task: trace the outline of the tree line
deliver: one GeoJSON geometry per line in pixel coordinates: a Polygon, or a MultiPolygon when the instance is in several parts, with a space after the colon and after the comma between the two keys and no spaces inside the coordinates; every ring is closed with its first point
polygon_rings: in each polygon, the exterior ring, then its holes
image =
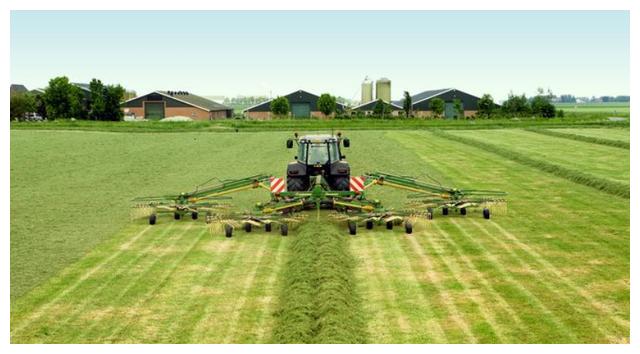
{"type": "Polygon", "coordinates": [[[52,78],[42,93],[37,92],[11,93],[10,110],[11,119],[25,119],[30,114],[36,114],[40,117],[49,120],[74,118],[79,119],[111,121],[118,121],[123,119],[123,113],[119,104],[124,100],[135,96],[135,92],[126,90],[120,85],[111,85],[105,84],[100,80],[95,78],[91,80],[86,90],[70,82],[66,76],[52,78]]]}

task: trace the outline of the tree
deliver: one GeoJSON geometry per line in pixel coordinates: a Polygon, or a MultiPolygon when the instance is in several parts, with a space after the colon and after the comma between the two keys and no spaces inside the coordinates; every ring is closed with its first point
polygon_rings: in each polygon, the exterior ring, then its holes
{"type": "Polygon", "coordinates": [[[484,94],[478,101],[478,115],[481,117],[486,118],[490,118],[494,113],[496,109],[496,105],[491,95],[489,94],[484,94]]]}
{"type": "Polygon", "coordinates": [[[540,94],[536,96],[531,100],[531,112],[533,115],[545,118],[550,118],[556,116],[556,110],[554,105],[552,104],[547,96],[540,94]]]}
{"type": "Polygon", "coordinates": [[[324,114],[327,118],[329,116],[336,111],[336,98],[327,93],[325,93],[320,96],[317,102],[318,110],[324,114]]]}
{"type": "Polygon", "coordinates": [[[531,114],[531,108],[527,99],[525,95],[518,96],[510,93],[507,100],[504,103],[502,107],[503,113],[508,116],[515,117],[522,117],[527,116],[531,114]]]}
{"type": "Polygon", "coordinates": [[[382,99],[378,99],[375,106],[374,107],[373,111],[373,115],[380,118],[390,115],[391,111],[391,108],[389,104],[385,103],[382,99]]]}
{"type": "Polygon", "coordinates": [[[125,94],[125,90],[122,86],[118,85],[106,85],[104,92],[104,99],[105,109],[104,113],[103,120],[118,121],[123,119],[123,113],[120,107],[120,104],[125,94]]]}
{"type": "Polygon", "coordinates": [[[434,117],[437,118],[441,117],[443,115],[445,107],[445,102],[441,98],[437,97],[432,99],[429,102],[429,109],[431,110],[434,117]]]}
{"type": "Polygon", "coordinates": [[[456,115],[455,117],[456,119],[463,118],[464,116],[464,109],[461,100],[456,98],[456,99],[453,100],[453,104],[456,115]]]}
{"type": "Polygon", "coordinates": [[[288,99],[285,97],[278,96],[278,97],[272,100],[270,104],[270,109],[272,113],[276,116],[287,116],[290,110],[290,105],[288,99]]]}
{"type": "Polygon", "coordinates": [[[31,94],[24,92],[26,93],[15,93],[10,95],[10,118],[20,120],[24,119],[27,113],[36,112],[37,109],[35,97],[31,94]]]}
{"type": "Polygon", "coordinates": [[[411,96],[408,91],[404,91],[403,108],[405,115],[407,118],[410,117],[411,113],[412,105],[412,100],[411,96]]]}
{"type": "Polygon", "coordinates": [[[67,77],[62,76],[51,79],[43,95],[43,99],[45,106],[48,119],[65,118],[70,118],[75,117],[80,118],[84,117],[83,100],[83,95],[80,88],[70,83],[67,77]]]}
{"type": "Polygon", "coordinates": [[[96,120],[102,120],[105,115],[106,111],[105,99],[106,93],[106,89],[100,80],[93,78],[89,85],[90,93],[90,97],[89,114],[88,112],[89,119],[96,120]]]}

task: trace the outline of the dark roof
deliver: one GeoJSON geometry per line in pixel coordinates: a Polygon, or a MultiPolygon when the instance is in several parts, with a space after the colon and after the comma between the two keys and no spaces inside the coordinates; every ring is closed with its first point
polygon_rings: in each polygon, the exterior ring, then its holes
{"type": "Polygon", "coordinates": [[[72,85],[76,86],[86,91],[90,92],[90,84],[84,83],[72,83],[72,85]]]}
{"type": "Polygon", "coordinates": [[[427,90],[415,95],[411,96],[412,100],[412,104],[416,104],[415,103],[431,97],[439,95],[452,89],[450,88],[444,88],[446,89],[427,90]]]}
{"type": "Polygon", "coordinates": [[[10,87],[10,92],[13,93],[23,93],[28,91],[28,90],[24,85],[18,84],[11,84],[10,87]]]}
{"type": "MultiPolygon", "coordinates": [[[[301,102],[309,102],[311,105],[311,111],[317,111],[316,103],[320,96],[308,92],[304,90],[297,90],[283,96],[287,98],[290,103],[301,102]]],[[[244,109],[243,112],[256,111],[270,111],[270,103],[274,99],[270,99],[265,101],[244,109]]],[[[342,103],[336,102],[336,111],[346,111],[346,106],[342,103]]]]}
{"type": "Polygon", "coordinates": [[[211,111],[232,110],[232,108],[224,105],[203,97],[195,95],[191,93],[184,91],[179,91],[175,92],[171,91],[155,91],[169,97],[179,100],[191,105],[211,111]]]}
{"type": "MultiPolygon", "coordinates": [[[[353,110],[362,111],[373,111],[375,107],[377,104],[378,100],[373,100],[359,105],[353,108],[353,110]]],[[[390,103],[384,102],[390,105],[392,110],[395,111],[402,110],[403,108],[397,104],[393,102],[390,103]]]]}

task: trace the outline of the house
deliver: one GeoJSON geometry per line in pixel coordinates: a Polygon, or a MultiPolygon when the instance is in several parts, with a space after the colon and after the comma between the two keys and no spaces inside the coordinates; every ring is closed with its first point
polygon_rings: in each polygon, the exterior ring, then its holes
{"type": "MultiPolygon", "coordinates": [[[[324,113],[320,112],[317,106],[318,96],[303,90],[298,90],[284,96],[288,100],[290,105],[291,117],[296,118],[324,117],[324,113]]],[[[273,99],[271,99],[245,109],[243,112],[244,116],[250,119],[256,119],[260,120],[271,119],[272,115],[270,105],[273,99]]],[[[336,112],[344,112],[347,108],[342,104],[336,102],[336,112]]]]}
{"type": "MultiPolygon", "coordinates": [[[[433,114],[430,108],[430,103],[433,99],[438,98],[442,99],[445,103],[444,117],[451,120],[457,116],[455,105],[456,100],[460,101],[464,113],[464,117],[469,117],[473,116],[477,113],[479,97],[467,93],[453,88],[448,88],[446,89],[428,90],[412,96],[412,111],[414,116],[419,117],[431,117],[433,114]]],[[[402,107],[402,101],[395,101],[394,103],[402,107]]]]}
{"type": "Polygon", "coordinates": [[[203,97],[195,95],[186,91],[153,91],[153,92],[125,101],[121,105],[125,115],[132,115],[137,118],[154,119],[160,119],[168,117],[181,116],[185,116],[197,120],[211,120],[229,118],[233,116],[233,109],[229,107],[203,97]]]}

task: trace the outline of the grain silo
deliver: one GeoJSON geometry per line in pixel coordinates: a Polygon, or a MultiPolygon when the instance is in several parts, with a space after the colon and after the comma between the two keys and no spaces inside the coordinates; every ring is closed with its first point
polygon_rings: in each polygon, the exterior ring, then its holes
{"type": "Polygon", "coordinates": [[[387,102],[391,102],[391,81],[387,78],[381,78],[376,81],[376,100],[382,99],[383,101],[387,102]]]}
{"type": "Polygon", "coordinates": [[[369,80],[367,76],[365,78],[361,85],[361,103],[365,103],[369,102],[373,100],[373,85],[372,81],[369,80]]]}

